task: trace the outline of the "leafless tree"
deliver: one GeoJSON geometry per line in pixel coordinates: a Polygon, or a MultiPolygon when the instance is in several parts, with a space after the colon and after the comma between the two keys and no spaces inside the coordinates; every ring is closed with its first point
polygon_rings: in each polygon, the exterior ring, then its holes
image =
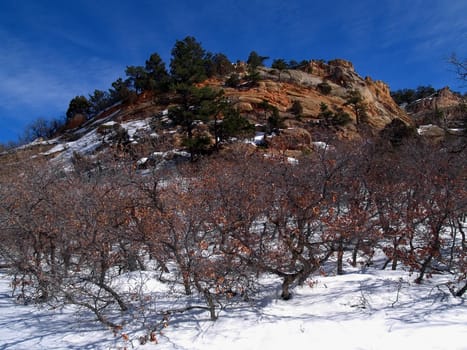
{"type": "Polygon", "coordinates": [[[456,55],[452,54],[449,60],[449,63],[454,66],[455,69],[459,79],[464,82],[467,82],[467,59],[463,59],[463,60],[456,55]]]}

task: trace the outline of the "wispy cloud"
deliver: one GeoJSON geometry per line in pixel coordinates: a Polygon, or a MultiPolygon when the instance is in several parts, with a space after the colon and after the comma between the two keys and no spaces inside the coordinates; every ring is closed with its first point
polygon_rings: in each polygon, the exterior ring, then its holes
{"type": "Polygon", "coordinates": [[[0,31],[0,39],[4,44],[0,48],[0,104],[5,108],[10,109],[20,106],[31,108],[36,107],[40,110],[47,105],[52,110],[66,109],[68,102],[74,95],[91,93],[94,88],[104,88],[109,86],[112,79],[116,78],[116,68],[114,63],[94,57],[77,57],[63,56],[52,49],[33,47],[10,35],[0,31]]]}
{"type": "Polygon", "coordinates": [[[388,15],[385,22],[383,22],[384,29],[383,33],[387,41],[388,47],[392,47],[398,45],[403,46],[411,53],[419,58],[430,56],[438,50],[456,50],[465,51],[467,40],[461,38],[467,34],[467,21],[465,21],[465,15],[467,12],[467,2],[463,1],[434,1],[422,1],[404,2],[404,6],[396,6],[392,1],[388,6],[388,15]]]}

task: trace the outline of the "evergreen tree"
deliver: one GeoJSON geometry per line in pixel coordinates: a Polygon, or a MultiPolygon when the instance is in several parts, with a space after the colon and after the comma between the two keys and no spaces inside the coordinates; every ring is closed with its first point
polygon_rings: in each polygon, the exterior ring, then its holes
{"type": "Polygon", "coordinates": [[[130,82],[127,80],[123,80],[122,78],[118,78],[115,82],[112,83],[112,87],[109,91],[110,100],[113,103],[121,101],[122,102],[130,101],[130,102],[135,98],[135,94],[130,88],[130,82]]]}
{"type": "Polygon", "coordinates": [[[432,86],[428,85],[429,86],[419,86],[415,89],[402,89],[391,92],[391,96],[398,105],[401,105],[405,103],[409,104],[419,99],[425,98],[432,95],[437,92],[432,86]]]}
{"type": "Polygon", "coordinates": [[[268,124],[268,128],[270,132],[277,132],[279,129],[284,128],[284,122],[282,117],[280,116],[279,111],[276,107],[272,107],[271,111],[271,115],[269,116],[267,120],[268,124]]]}
{"type": "Polygon", "coordinates": [[[279,129],[284,127],[283,118],[280,116],[279,111],[276,107],[270,104],[267,100],[263,100],[259,105],[258,103],[258,107],[263,110],[264,115],[264,119],[266,120],[268,128],[268,132],[275,132],[279,129]]]}
{"type": "Polygon", "coordinates": [[[235,88],[240,84],[241,80],[239,74],[234,72],[229,77],[225,82],[225,85],[229,87],[235,88]]]}
{"type": "Polygon", "coordinates": [[[320,112],[318,115],[318,117],[323,124],[327,127],[343,126],[349,123],[351,119],[350,115],[339,108],[336,112],[330,110],[328,106],[323,101],[320,105],[320,112]]]}
{"type": "Polygon", "coordinates": [[[105,109],[106,108],[111,105],[110,97],[109,93],[104,91],[98,90],[96,89],[92,95],[89,95],[90,111],[91,115],[94,116],[105,109]]]}
{"type": "Polygon", "coordinates": [[[195,130],[199,122],[206,123],[216,118],[222,106],[222,101],[223,91],[215,90],[209,87],[205,87],[199,88],[195,86],[186,84],[179,84],[174,88],[180,97],[180,103],[176,106],[169,109],[169,116],[175,123],[181,126],[184,136],[183,143],[188,149],[191,155],[192,161],[195,160],[197,155],[209,149],[210,143],[206,134],[196,134],[195,130]]]}
{"type": "Polygon", "coordinates": [[[328,95],[332,90],[332,88],[330,84],[325,81],[323,82],[318,84],[317,87],[320,92],[325,95],[328,95]]]}
{"type": "Polygon", "coordinates": [[[206,53],[199,42],[198,43],[194,37],[188,36],[184,40],[176,41],[174,48],[172,50],[172,58],[170,64],[171,75],[175,83],[183,83],[194,84],[202,81],[207,78],[206,67],[206,53]]]}
{"type": "Polygon", "coordinates": [[[66,113],[67,120],[68,120],[72,119],[75,115],[80,114],[84,115],[87,118],[89,118],[91,105],[90,103],[85,96],[80,95],[75,97],[70,101],[68,109],[66,113]]]}
{"type": "Polygon", "coordinates": [[[408,125],[399,119],[395,118],[380,131],[380,135],[385,139],[389,141],[394,146],[400,146],[404,140],[415,136],[416,132],[415,128],[408,125]]]}
{"type": "Polygon", "coordinates": [[[125,71],[126,75],[128,78],[128,87],[133,90],[138,94],[145,90],[147,90],[148,86],[148,75],[144,67],[140,66],[128,66],[125,71]]]}
{"type": "Polygon", "coordinates": [[[206,56],[206,72],[209,77],[215,76],[219,76],[221,77],[225,76],[234,71],[234,67],[233,65],[225,54],[219,53],[215,54],[209,53],[206,56]]]}
{"type": "Polygon", "coordinates": [[[263,66],[264,66],[264,61],[270,57],[264,56],[260,56],[257,52],[253,51],[249,54],[249,56],[247,61],[248,67],[248,79],[254,83],[256,83],[260,78],[258,70],[258,67],[263,66]]]}
{"type": "Polygon", "coordinates": [[[351,122],[352,120],[351,116],[340,108],[338,108],[336,112],[333,116],[332,123],[335,126],[343,126],[351,122]]]}
{"type": "Polygon", "coordinates": [[[220,139],[225,140],[232,137],[250,137],[254,135],[255,129],[254,125],[248,121],[248,119],[240,115],[240,113],[236,110],[230,106],[224,110],[224,117],[221,124],[220,139]]]}
{"type": "Polygon", "coordinates": [[[252,51],[249,55],[247,62],[248,65],[251,70],[256,70],[258,67],[263,66],[264,66],[264,61],[270,57],[264,56],[260,56],[256,51],[252,51]]]}
{"type": "Polygon", "coordinates": [[[275,59],[272,63],[271,67],[278,70],[279,72],[279,81],[281,81],[281,74],[283,70],[287,69],[288,66],[286,61],[283,59],[275,59]]]}
{"type": "Polygon", "coordinates": [[[153,53],[145,63],[145,69],[147,73],[148,80],[147,84],[146,89],[151,90],[157,90],[166,91],[168,87],[169,81],[170,80],[168,72],[167,72],[165,64],[161,58],[157,53],[153,53]]]}
{"type": "Polygon", "coordinates": [[[290,112],[296,116],[298,118],[300,118],[302,116],[303,112],[303,107],[300,101],[298,100],[294,100],[290,109],[290,112]]]}
{"type": "Polygon", "coordinates": [[[332,121],[334,117],[334,113],[330,110],[327,104],[323,102],[321,102],[320,105],[320,113],[318,114],[318,118],[327,126],[328,126],[332,125],[332,121]]]}
{"type": "Polygon", "coordinates": [[[415,96],[414,96],[416,100],[431,96],[432,95],[436,93],[436,90],[430,85],[426,86],[418,86],[415,93],[415,96]]]}
{"type": "Polygon", "coordinates": [[[355,114],[356,120],[356,124],[359,125],[366,122],[368,117],[366,111],[367,111],[367,107],[363,100],[363,98],[361,94],[358,90],[350,90],[347,94],[345,98],[346,101],[344,105],[349,106],[352,108],[355,114]]]}

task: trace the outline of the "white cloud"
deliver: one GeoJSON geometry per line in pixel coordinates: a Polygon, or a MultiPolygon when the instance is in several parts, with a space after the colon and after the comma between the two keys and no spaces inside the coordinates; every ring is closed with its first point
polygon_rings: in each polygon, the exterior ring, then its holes
{"type": "Polygon", "coordinates": [[[0,31],[0,39],[5,43],[0,48],[0,104],[6,109],[25,107],[31,108],[36,107],[42,111],[47,105],[52,110],[62,109],[66,110],[68,102],[74,95],[91,93],[96,88],[105,89],[109,87],[112,80],[116,78],[117,69],[113,63],[95,57],[83,58],[61,55],[52,48],[44,48],[28,45],[19,39],[0,31]]]}

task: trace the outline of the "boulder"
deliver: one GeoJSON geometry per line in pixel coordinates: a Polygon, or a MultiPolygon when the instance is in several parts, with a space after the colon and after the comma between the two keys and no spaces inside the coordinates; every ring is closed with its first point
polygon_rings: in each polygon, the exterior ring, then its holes
{"type": "Polygon", "coordinates": [[[249,112],[253,111],[253,108],[251,103],[247,102],[239,102],[235,104],[235,106],[239,112],[249,112]]]}
{"type": "Polygon", "coordinates": [[[418,133],[418,134],[435,142],[443,140],[446,134],[445,130],[438,126],[436,125],[430,124],[428,125],[422,125],[417,129],[418,133]]]}
{"type": "Polygon", "coordinates": [[[292,128],[288,129],[280,130],[280,134],[269,139],[268,140],[268,146],[272,148],[286,150],[297,150],[302,151],[311,149],[311,145],[312,139],[311,134],[306,130],[302,128],[292,128]]]}

